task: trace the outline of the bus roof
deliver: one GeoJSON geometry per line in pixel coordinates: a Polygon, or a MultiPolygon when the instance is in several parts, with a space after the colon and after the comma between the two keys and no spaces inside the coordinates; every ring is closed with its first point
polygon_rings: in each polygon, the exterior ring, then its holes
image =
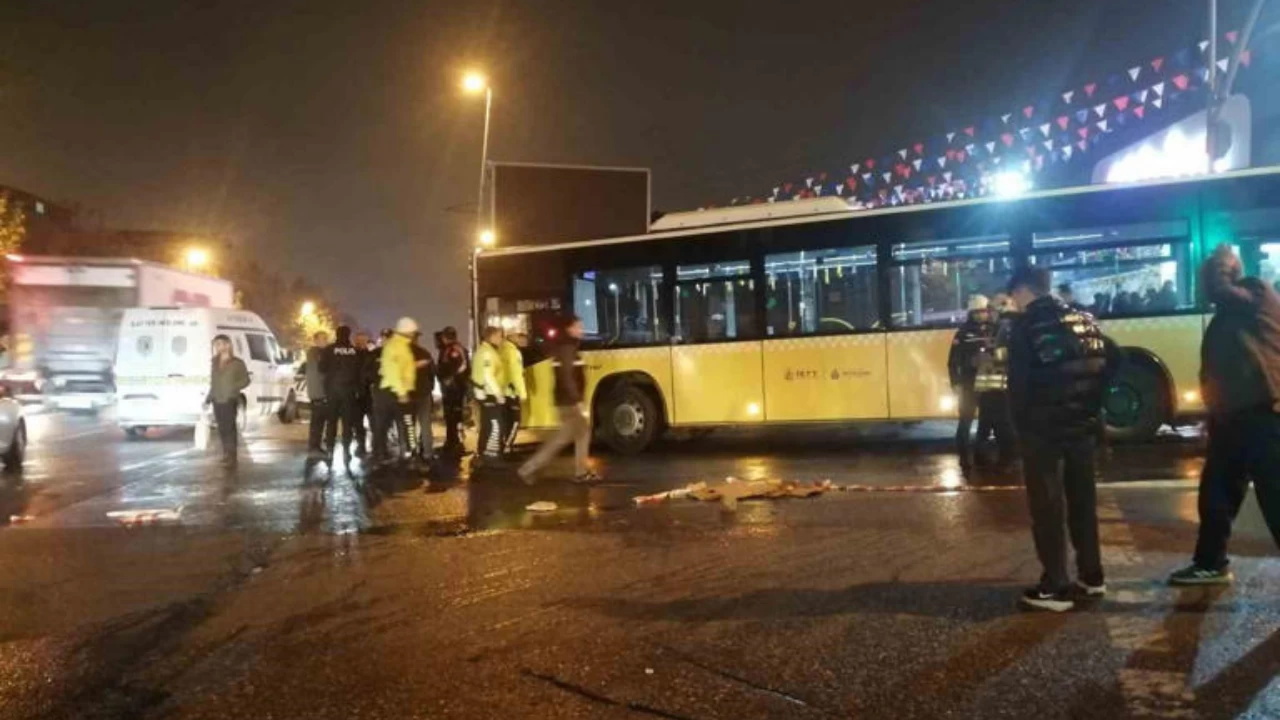
{"type": "MultiPolygon", "coordinates": [[[[866,210],[849,209],[845,212],[824,211],[819,212],[809,211],[791,217],[773,217],[761,220],[732,219],[722,224],[703,224],[672,229],[661,229],[644,234],[543,245],[517,246],[484,250],[479,257],[536,253],[584,247],[614,245],[724,232],[844,220],[853,218],[879,216],[1002,203],[1013,203],[1037,199],[1087,194],[1127,189],[1196,183],[1214,182],[1237,178],[1280,174],[1280,166],[1268,166],[1191,178],[1174,178],[1126,184],[1110,184],[1088,185],[1033,192],[1013,197],[988,196],[961,200],[945,201],[866,210]]],[[[799,203],[805,201],[785,201],[776,205],[799,203]]]]}

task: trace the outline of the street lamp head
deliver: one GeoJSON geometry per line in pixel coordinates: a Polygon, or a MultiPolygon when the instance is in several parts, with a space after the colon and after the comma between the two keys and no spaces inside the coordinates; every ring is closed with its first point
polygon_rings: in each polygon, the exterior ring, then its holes
{"type": "Polygon", "coordinates": [[[470,72],[463,76],[462,85],[463,89],[468,93],[477,94],[481,93],[488,89],[488,82],[484,75],[477,72],[470,72]]]}
{"type": "Polygon", "coordinates": [[[478,237],[478,241],[481,248],[490,248],[494,246],[496,242],[496,236],[493,230],[482,230],[478,237]]]}
{"type": "Polygon", "coordinates": [[[314,315],[316,311],[316,306],[314,302],[310,301],[304,301],[301,306],[300,315],[304,317],[308,317],[314,315]]]}
{"type": "Polygon", "coordinates": [[[186,250],[185,258],[187,265],[192,269],[200,268],[206,265],[209,260],[209,254],[205,249],[197,247],[193,247],[186,250]]]}

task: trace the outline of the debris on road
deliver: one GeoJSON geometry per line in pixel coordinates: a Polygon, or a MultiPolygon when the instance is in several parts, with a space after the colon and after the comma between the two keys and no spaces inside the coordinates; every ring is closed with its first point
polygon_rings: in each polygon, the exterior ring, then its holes
{"type": "Polygon", "coordinates": [[[544,513],[547,512],[553,512],[557,510],[558,506],[555,502],[547,501],[537,501],[527,506],[525,510],[532,512],[544,513]]]}
{"type": "Polygon", "coordinates": [[[632,498],[637,506],[657,504],[671,500],[689,498],[705,502],[720,502],[728,508],[734,508],[739,500],[762,498],[771,499],[813,497],[838,488],[829,480],[813,483],[803,483],[792,480],[771,479],[767,480],[743,481],[731,477],[722,482],[711,484],[700,481],[675,490],[632,498]]]}
{"type": "Polygon", "coordinates": [[[109,511],[106,516],[127,527],[180,521],[183,505],[173,508],[109,511]]]}

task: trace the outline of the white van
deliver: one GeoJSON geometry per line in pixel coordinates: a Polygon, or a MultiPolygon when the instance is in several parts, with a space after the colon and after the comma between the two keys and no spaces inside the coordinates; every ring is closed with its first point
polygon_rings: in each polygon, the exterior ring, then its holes
{"type": "Polygon", "coordinates": [[[137,308],[124,311],[114,369],[117,392],[117,421],[130,437],[138,437],[150,427],[194,426],[199,419],[209,389],[213,338],[222,333],[231,338],[235,354],[245,362],[252,384],[243,392],[241,427],[275,414],[283,423],[296,419],[298,410],[291,368],[271,331],[258,315],[244,310],[196,308],[137,308]]]}

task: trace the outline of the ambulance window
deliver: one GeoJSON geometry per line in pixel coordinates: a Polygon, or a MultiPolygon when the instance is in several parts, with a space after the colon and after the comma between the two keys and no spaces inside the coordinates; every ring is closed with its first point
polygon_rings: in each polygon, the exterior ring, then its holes
{"type": "Polygon", "coordinates": [[[175,336],[171,342],[171,350],[173,355],[181,357],[185,354],[188,348],[188,340],[186,336],[175,336]]]}
{"type": "Polygon", "coordinates": [[[267,338],[265,335],[251,333],[246,335],[249,348],[249,356],[253,361],[272,362],[272,356],[268,349],[267,338]]]}

